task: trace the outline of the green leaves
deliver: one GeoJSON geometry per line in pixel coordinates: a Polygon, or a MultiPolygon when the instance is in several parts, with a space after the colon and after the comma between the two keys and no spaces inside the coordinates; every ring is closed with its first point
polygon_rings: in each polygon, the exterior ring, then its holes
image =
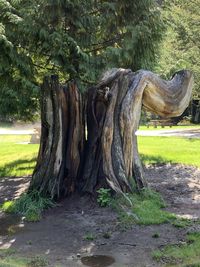
{"type": "Polygon", "coordinates": [[[160,47],[160,53],[158,65],[156,66],[155,70],[160,73],[164,76],[169,78],[172,73],[181,69],[189,69],[193,71],[194,75],[194,97],[200,98],[200,64],[198,59],[200,56],[200,44],[199,46],[200,34],[199,28],[200,24],[200,4],[199,0],[190,1],[176,0],[173,1],[167,0],[165,2],[165,7],[162,13],[163,18],[167,26],[167,30],[165,34],[163,41],[160,47]]]}
{"type": "Polygon", "coordinates": [[[99,188],[101,189],[97,190],[98,196],[97,201],[101,207],[105,207],[109,205],[111,202],[111,190],[109,189],[103,188],[99,188]]]}

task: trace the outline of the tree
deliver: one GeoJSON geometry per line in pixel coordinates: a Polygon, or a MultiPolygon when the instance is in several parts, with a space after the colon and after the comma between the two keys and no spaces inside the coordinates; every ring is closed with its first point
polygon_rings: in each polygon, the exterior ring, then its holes
{"type": "MultiPolygon", "coordinates": [[[[173,72],[177,71],[183,68],[192,70],[194,74],[194,82],[193,99],[200,100],[200,64],[198,59],[200,56],[200,48],[199,43],[200,35],[199,30],[200,8],[200,2],[196,0],[191,1],[177,0],[170,1],[166,0],[162,11],[162,15],[167,27],[163,40],[160,45],[160,54],[158,57],[158,63],[154,70],[160,74],[165,78],[169,78],[173,72]]],[[[199,116],[193,111],[193,122],[200,122],[200,105],[199,107],[199,116]]],[[[197,111],[198,109],[198,100],[197,102],[197,111]]]]}
{"type": "Polygon", "coordinates": [[[29,191],[34,189],[38,190],[41,194],[50,196],[52,198],[58,198],[72,193],[78,189],[82,192],[94,194],[99,187],[109,187],[116,192],[131,192],[134,188],[134,182],[138,191],[147,185],[143,174],[142,167],[138,153],[137,144],[137,139],[135,133],[138,127],[142,103],[148,110],[164,117],[168,117],[180,115],[189,103],[192,89],[193,75],[188,71],[181,71],[175,74],[170,81],[164,81],[156,75],[148,71],[143,71],[133,72],[129,69],[112,69],[104,74],[100,82],[95,86],[90,88],[86,95],[82,96],[79,92],[75,83],[72,82],[65,86],[60,85],[57,76],[53,76],[44,80],[43,88],[42,107],[42,132],[40,149],[36,167],[34,171],[29,191]]]}
{"type": "Polygon", "coordinates": [[[32,60],[28,53],[21,48],[21,44],[20,37],[18,30],[19,26],[23,20],[18,11],[10,2],[5,0],[0,0],[0,48],[1,52],[0,59],[0,118],[8,119],[11,118],[31,119],[33,114],[38,108],[38,88],[34,74],[34,70],[32,64],[32,60]]]}
{"type": "Polygon", "coordinates": [[[0,0],[0,20],[1,26],[0,34],[1,38],[0,79],[0,93],[1,97],[0,108],[0,112],[1,116],[20,117],[30,119],[38,109],[39,85],[42,81],[44,74],[58,74],[61,81],[73,79],[77,81],[79,87],[82,91],[90,84],[94,84],[97,78],[102,71],[113,66],[117,66],[126,68],[129,67],[134,71],[140,68],[150,68],[154,65],[155,53],[157,46],[157,42],[161,39],[161,35],[163,26],[160,16],[160,10],[153,0],[129,1],[125,0],[115,1],[99,1],[94,0],[82,1],[78,0],[74,1],[64,0],[38,0],[34,1],[12,0],[0,0]],[[9,104],[6,102],[9,98],[9,104]]]}
{"type": "Polygon", "coordinates": [[[37,163],[29,190],[38,190],[41,194],[56,198],[72,193],[78,188],[83,192],[94,193],[99,186],[108,186],[118,192],[128,192],[132,190],[134,181],[139,190],[146,186],[137,149],[137,140],[135,134],[138,125],[142,103],[150,110],[167,117],[173,115],[180,114],[190,98],[192,74],[186,71],[178,72],[170,82],[164,81],[154,74],[147,71],[133,72],[129,69],[115,69],[106,73],[98,85],[93,86],[101,71],[114,66],[130,68],[134,71],[140,68],[153,68],[157,43],[160,39],[163,26],[160,16],[160,12],[156,2],[152,0],[130,1],[125,0],[113,1],[87,0],[89,1],[48,0],[24,1],[20,0],[0,0],[7,7],[1,10],[2,23],[6,40],[3,44],[4,49],[9,43],[9,49],[2,54],[11,61],[6,65],[2,59],[1,65],[4,69],[1,74],[0,84],[4,77],[9,77],[9,83],[5,83],[8,89],[19,80],[25,85],[23,92],[29,91],[33,92],[33,88],[37,88],[44,74],[55,74],[50,78],[46,78],[43,84],[41,93],[42,123],[42,132],[41,143],[37,163]],[[83,95],[78,89],[83,90],[89,83],[92,87],[83,95]],[[58,74],[62,83],[67,80],[65,85],[58,83],[58,74]]]}

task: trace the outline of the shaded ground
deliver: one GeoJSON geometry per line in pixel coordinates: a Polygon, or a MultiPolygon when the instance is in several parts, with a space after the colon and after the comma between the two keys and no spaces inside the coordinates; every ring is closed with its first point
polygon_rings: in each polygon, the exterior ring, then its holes
{"type": "MultiPolygon", "coordinates": [[[[151,254],[152,251],[167,244],[177,244],[183,241],[186,233],[186,229],[179,229],[169,224],[156,225],[152,226],[140,226],[136,225],[126,231],[120,230],[118,223],[116,214],[108,208],[99,208],[96,204],[86,197],[81,198],[74,196],[64,201],[57,207],[46,212],[43,219],[37,223],[24,223],[20,218],[16,218],[16,223],[19,227],[13,226],[13,222],[11,219],[6,221],[4,214],[0,213],[0,248],[7,248],[9,247],[17,249],[17,254],[24,256],[45,255],[49,263],[49,266],[61,266],[74,267],[83,266],[80,259],[81,257],[94,254],[108,255],[114,257],[115,261],[111,266],[116,267],[122,267],[126,266],[133,267],[147,267],[159,266],[159,264],[152,259],[151,254]],[[160,237],[156,238],[151,237],[156,233],[159,233],[160,237]],[[9,223],[11,231],[7,231],[9,223]],[[107,237],[109,232],[110,238],[104,238],[107,237]]],[[[200,205],[200,170],[196,168],[179,165],[163,165],[161,166],[149,166],[147,169],[149,183],[155,189],[161,193],[168,204],[168,209],[183,216],[188,216],[196,218],[200,218],[199,203],[200,205]]],[[[4,201],[7,197],[17,196],[27,185],[29,178],[6,178],[0,181],[0,202],[4,201]]]]}

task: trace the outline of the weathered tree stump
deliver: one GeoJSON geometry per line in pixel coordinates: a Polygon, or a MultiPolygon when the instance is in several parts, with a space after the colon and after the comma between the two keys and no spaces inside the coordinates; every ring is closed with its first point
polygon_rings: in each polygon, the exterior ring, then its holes
{"type": "Polygon", "coordinates": [[[45,78],[42,88],[42,111],[41,115],[42,125],[41,143],[37,163],[29,190],[36,189],[43,194],[49,194],[53,199],[72,193],[76,190],[93,194],[100,187],[108,187],[117,192],[132,192],[135,183],[138,190],[148,185],[143,174],[142,166],[138,152],[136,131],[139,123],[142,105],[152,112],[166,118],[178,116],[184,111],[190,101],[193,78],[191,72],[184,70],[176,73],[170,81],[163,80],[154,73],[142,70],[134,73],[130,70],[120,69],[112,69],[104,74],[100,82],[95,86],[90,88],[85,95],[81,95],[75,83],[72,82],[65,86],[60,85],[56,76],[45,78]]]}

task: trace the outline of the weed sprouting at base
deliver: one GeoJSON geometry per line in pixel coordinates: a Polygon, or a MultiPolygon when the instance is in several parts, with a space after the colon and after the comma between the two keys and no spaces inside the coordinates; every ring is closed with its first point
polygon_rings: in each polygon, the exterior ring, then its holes
{"type": "Polygon", "coordinates": [[[105,207],[109,205],[110,205],[111,201],[111,189],[101,188],[97,191],[98,195],[97,201],[101,207],[105,207]]]}

